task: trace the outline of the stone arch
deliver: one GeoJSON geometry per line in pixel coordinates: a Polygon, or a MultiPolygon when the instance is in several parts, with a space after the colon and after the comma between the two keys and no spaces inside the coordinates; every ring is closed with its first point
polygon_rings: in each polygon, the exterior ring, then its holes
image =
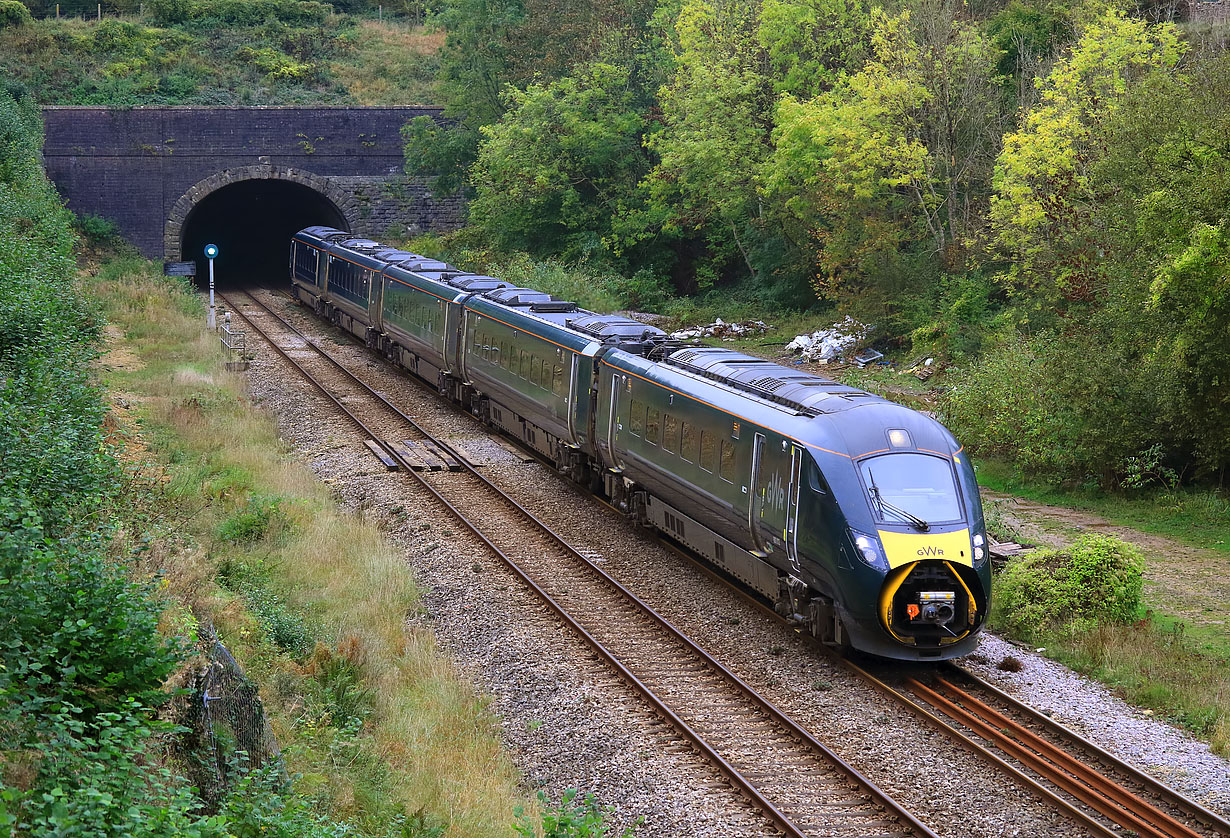
{"type": "Polygon", "coordinates": [[[216,173],[192,186],[174,203],[164,228],[164,258],[168,261],[182,260],[183,232],[184,226],[192,212],[204,198],[224,187],[248,180],[282,180],[297,183],[316,191],[330,201],[346,221],[349,230],[355,230],[358,212],[358,202],[353,194],[339,188],[328,178],[304,170],[263,163],[228,169],[216,173]]]}

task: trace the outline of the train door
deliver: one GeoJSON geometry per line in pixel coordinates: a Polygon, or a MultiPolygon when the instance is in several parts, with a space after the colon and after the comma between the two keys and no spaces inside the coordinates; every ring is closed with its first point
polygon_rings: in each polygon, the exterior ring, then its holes
{"type": "Polygon", "coordinates": [[[577,418],[577,411],[579,403],[578,393],[581,386],[580,377],[580,356],[575,352],[569,353],[571,361],[568,377],[567,400],[565,407],[569,437],[572,444],[579,447],[581,443],[578,435],[577,418]]]}
{"type": "Polygon", "coordinates": [[[470,337],[466,334],[470,312],[464,302],[472,295],[463,293],[458,295],[451,301],[443,300],[437,305],[438,315],[432,322],[434,347],[440,354],[445,371],[465,378],[463,351],[470,337]]]}
{"type": "Polygon", "coordinates": [[[372,329],[379,333],[383,333],[383,304],[384,292],[387,279],[383,272],[370,272],[372,279],[370,286],[369,317],[369,323],[372,329]]]}
{"type": "Polygon", "coordinates": [[[611,367],[609,421],[607,443],[609,455],[609,464],[612,469],[618,471],[623,469],[623,464],[618,457],[619,433],[621,429],[620,416],[628,416],[628,409],[620,410],[620,400],[626,389],[627,376],[621,374],[611,367]]]}
{"type": "Polygon", "coordinates": [[[764,542],[761,530],[764,515],[765,487],[762,474],[764,461],[766,436],[762,433],[756,431],[753,440],[751,471],[749,482],[748,526],[749,532],[754,548],[752,552],[761,558],[768,555],[769,549],[764,542]]]}
{"type": "Polygon", "coordinates": [[[797,534],[799,515],[799,502],[805,453],[799,446],[792,444],[789,478],[786,501],[784,536],[786,553],[791,568],[797,574],[802,573],[798,556],[797,534]]]}

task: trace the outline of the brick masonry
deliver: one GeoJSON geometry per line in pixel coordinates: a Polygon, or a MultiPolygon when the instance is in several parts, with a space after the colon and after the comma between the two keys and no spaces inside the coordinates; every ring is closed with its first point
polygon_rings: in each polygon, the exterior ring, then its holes
{"type": "Polygon", "coordinates": [[[45,136],[43,152],[47,173],[72,211],[106,217],[149,258],[179,260],[183,224],[201,199],[227,185],[250,179],[282,179],[306,185],[331,200],[357,234],[378,238],[391,233],[453,230],[463,222],[464,207],[460,196],[434,197],[423,179],[403,175],[400,127],[417,115],[442,116],[437,108],[163,107],[112,108],[92,107],[47,107],[43,109],[45,136]]]}

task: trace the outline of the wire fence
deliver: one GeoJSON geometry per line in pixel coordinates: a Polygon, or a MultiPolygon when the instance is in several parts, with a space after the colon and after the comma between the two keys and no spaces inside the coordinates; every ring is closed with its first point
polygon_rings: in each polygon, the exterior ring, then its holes
{"type": "Polygon", "coordinates": [[[179,757],[207,807],[214,809],[247,771],[279,764],[280,750],[268,722],[256,684],[245,676],[241,668],[210,627],[206,629],[207,663],[197,672],[181,710],[179,721],[188,731],[178,740],[179,757]]]}

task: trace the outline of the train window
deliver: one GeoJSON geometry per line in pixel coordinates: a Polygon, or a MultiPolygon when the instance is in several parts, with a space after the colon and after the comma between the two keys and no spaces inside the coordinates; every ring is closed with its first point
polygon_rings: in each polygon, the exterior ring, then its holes
{"type": "Polygon", "coordinates": [[[668,412],[664,416],[664,434],[662,444],[663,449],[671,453],[678,453],[679,439],[679,427],[677,418],[668,412]]]}
{"type": "Polygon", "coordinates": [[[733,483],[736,471],[735,460],[735,447],[731,441],[724,439],[720,441],[720,466],[719,464],[720,477],[725,481],[733,483]]]}
{"type": "Polygon", "coordinates": [[[701,447],[699,463],[702,469],[711,472],[714,470],[714,465],[716,457],[714,435],[708,430],[702,429],[700,434],[701,438],[701,447]]]}
{"type": "Polygon", "coordinates": [[[634,399],[631,402],[629,422],[629,432],[640,437],[644,432],[645,405],[638,400],[634,399]]]}
{"type": "Polygon", "coordinates": [[[553,367],[551,387],[553,394],[560,396],[566,395],[564,380],[564,374],[563,367],[559,364],[555,364],[553,367]]]}
{"type": "Polygon", "coordinates": [[[862,460],[859,465],[872,509],[880,520],[889,523],[913,523],[919,520],[929,523],[956,521],[962,517],[960,502],[950,463],[945,459],[925,454],[895,453],[862,460]]]}
{"type": "Polygon", "coordinates": [[[524,350],[520,350],[520,358],[518,374],[521,378],[528,378],[529,374],[528,370],[529,366],[529,354],[524,350]]]}
{"type": "Polygon", "coordinates": [[[686,461],[694,463],[697,459],[697,438],[694,426],[686,421],[682,421],[682,443],[680,453],[681,457],[686,461]]]}
{"type": "Polygon", "coordinates": [[[509,367],[509,345],[507,341],[501,341],[499,348],[499,362],[502,367],[507,368],[509,367]]]}
{"type": "Polygon", "coordinates": [[[550,385],[550,367],[548,363],[545,359],[538,359],[537,364],[537,382],[540,387],[544,389],[548,389],[550,385]]]}
{"type": "Polygon", "coordinates": [[[807,463],[807,470],[809,483],[813,491],[819,494],[828,494],[829,490],[821,473],[815,461],[808,458],[807,463]]]}
{"type": "Polygon", "coordinates": [[[654,408],[649,408],[646,422],[645,437],[646,441],[655,445],[659,444],[660,437],[661,411],[654,408]]]}

